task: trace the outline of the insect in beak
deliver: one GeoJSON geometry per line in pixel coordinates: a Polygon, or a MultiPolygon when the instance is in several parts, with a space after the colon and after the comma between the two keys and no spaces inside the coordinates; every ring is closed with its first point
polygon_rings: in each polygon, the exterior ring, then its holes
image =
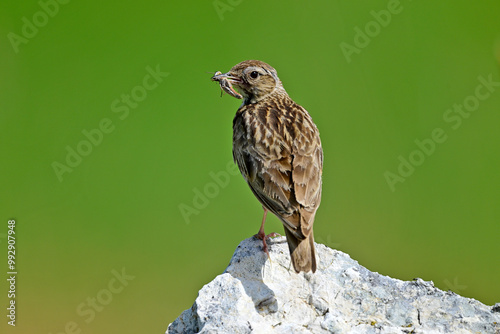
{"type": "Polygon", "coordinates": [[[233,83],[237,83],[241,81],[236,77],[232,76],[228,73],[223,74],[223,73],[219,71],[218,70],[210,80],[219,82],[221,90],[238,99],[243,99],[242,95],[235,91],[232,85],[233,83]]]}

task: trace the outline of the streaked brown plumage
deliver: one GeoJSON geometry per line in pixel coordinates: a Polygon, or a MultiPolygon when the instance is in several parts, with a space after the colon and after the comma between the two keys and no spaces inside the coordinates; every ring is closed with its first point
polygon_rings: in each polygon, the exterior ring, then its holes
{"type": "Polygon", "coordinates": [[[264,231],[264,224],[268,209],[283,222],[291,256],[291,261],[296,272],[316,270],[316,258],[314,245],[313,226],[315,215],[321,199],[323,153],[318,130],[307,111],[288,96],[274,68],[264,62],[256,60],[247,60],[236,65],[226,74],[218,72],[211,79],[219,82],[222,89],[234,97],[243,99],[243,104],[239,107],[233,122],[233,157],[246,181],[254,194],[263,206],[264,216],[260,230],[257,236],[263,239],[264,249],[267,253],[266,237],[264,231]],[[232,89],[233,84],[240,94],[232,89]]]}

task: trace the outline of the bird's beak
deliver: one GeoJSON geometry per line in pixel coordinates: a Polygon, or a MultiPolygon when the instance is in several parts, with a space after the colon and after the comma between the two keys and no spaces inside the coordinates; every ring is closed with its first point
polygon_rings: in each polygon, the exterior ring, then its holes
{"type": "Polygon", "coordinates": [[[232,96],[238,99],[242,99],[243,97],[242,95],[235,91],[233,87],[231,86],[234,84],[238,85],[243,82],[237,77],[233,75],[229,72],[224,74],[219,71],[217,71],[211,79],[212,81],[216,81],[220,84],[220,88],[227,93],[232,96]]]}
{"type": "Polygon", "coordinates": [[[231,74],[230,72],[226,73],[222,73],[219,71],[217,71],[211,79],[213,81],[221,82],[219,81],[224,80],[225,80],[229,82],[231,84],[237,84],[241,82],[241,80],[237,77],[231,74]]]}

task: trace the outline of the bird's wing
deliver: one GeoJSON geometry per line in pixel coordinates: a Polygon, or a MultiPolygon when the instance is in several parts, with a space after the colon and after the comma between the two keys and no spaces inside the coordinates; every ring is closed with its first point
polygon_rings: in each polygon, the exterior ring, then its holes
{"type": "Polygon", "coordinates": [[[278,216],[287,215],[293,213],[293,208],[290,202],[291,196],[291,164],[292,160],[291,153],[291,147],[285,143],[280,144],[276,136],[271,136],[267,131],[263,124],[252,124],[248,125],[244,120],[242,115],[236,115],[233,125],[233,157],[245,179],[256,197],[265,207],[278,216]]]}
{"type": "Polygon", "coordinates": [[[316,211],[321,201],[322,179],[323,153],[319,135],[319,132],[308,114],[305,114],[304,120],[298,135],[294,142],[294,153],[292,167],[292,179],[294,192],[296,201],[301,205],[299,210],[301,218],[300,227],[302,233],[306,236],[311,232],[316,211]]]}
{"type": "Polygon", "coordinates": [[[257,199],[269,210],[281,219],[284,224],[297,238],[302,239],[309,235],[316,210],[319,205],[321,190],[322,151],[318,132],[308,114],[303,109],[293,110],[304,114],[296,120],[283,119],[278,111],[270,112],[270,106],[264,106],[252,112],[263,114],[259,117],[253,117],[250,122],[244,122],[244,115],[236,116],[234,122],[233,153],[234,159],[257,199]]]}

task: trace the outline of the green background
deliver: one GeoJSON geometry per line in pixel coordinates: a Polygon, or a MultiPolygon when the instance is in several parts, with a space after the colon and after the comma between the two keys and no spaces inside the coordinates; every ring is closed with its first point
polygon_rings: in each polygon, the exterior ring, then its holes
{"type": "MultiPolygon", "coordinates": [[[[368,269],[406,281],[418,277],[490,305],[500,301],[500,222],[499,131],[500,86],[495,88],[455,130],[443,118],[448,108],[472,99],[481,77],[500,82],[500,3],[496,0],[476,2],[460,1],[402,1],[386,26],[375,25],[372,11],[386,10],[393,1],[340,2],[254,1],[220,0],[226,11],[218,13],[213,1],[166,2],[110,1],[72,1],[64,5],[15,51],[8,33],[22,34],[24,16],[31,22],[41,8],[37,1],[3,1],[0,5],[0,260],[5,279],[7,220],[17,220],[17,328],[6,326],[7,286],[4,278],[0,283],[1,333],[61,333],[72,320],[83,333],[161,333],[185,309],[190,308],[200,288],[225,269],[237,244],[258,231],[262,211],[241,176],[226,171],[231,159],[232,119],[240,101],[224,95],[206,72],[225,71],[244,59],[261,59],[275,67],[291,97],[309,111],[320,130],[325,154],[323,197],[315,222],[316,241],[348,253],[368,269]],[[383,173],[397,173],[400,155],[407,159],[418,148],[414,141],[429,139],[434,128],[442,128],[446,137],[414,172],[391,190],[383,173]],[[52,166],[55,161],[65,165],[68,146],[74,149],[86,139],[82,131],[95,129],[103,119],[111,120],[113,128],[60,182],[52,166]],[[110,105],[123,94],[139,93],[149,66],[170,74],[127,114],[115,113],[110,105]],[[76,311],[89,298],[104,297],[113,273],[122,270],[135,278],[90,320],[76,311]],[[341,42],[355,46],[356,26],[363,31],[368,23],[372,38],[347,60],[341,49],[341,42]],[[212,198],[194,208],[195,192],[208,190],[212,198]],[[228,176],[227,184],[215,187],[210,172],[228,176]],[[184,218],[180,210],[188,206],[198,211],[184,218]]],[[[283,230],[275,217],[269,217],[266,232],[283,230]]]]}

